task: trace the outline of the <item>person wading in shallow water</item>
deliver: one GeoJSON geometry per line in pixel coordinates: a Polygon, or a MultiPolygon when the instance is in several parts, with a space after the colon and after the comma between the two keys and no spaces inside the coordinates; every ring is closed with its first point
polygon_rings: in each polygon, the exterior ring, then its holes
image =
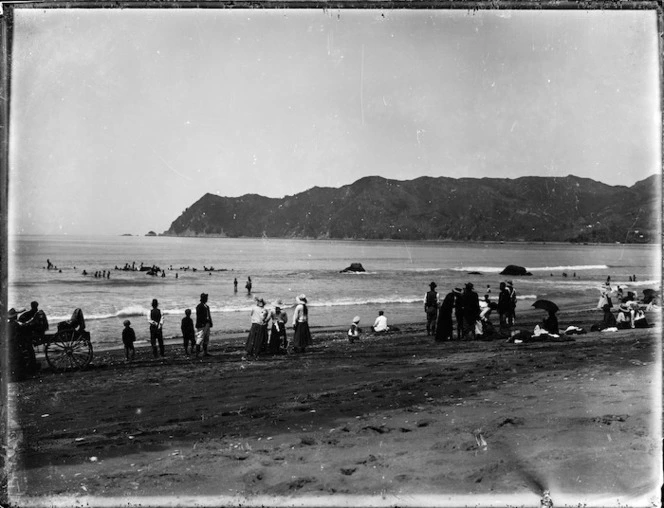
{"type": "Polygon", "coordinates": [[[427,320],[426,325],[427,335],[435,335],[436,331],[436,321],[439,302],[438,301],[438,293],[434,290],[437,286],[435,282],[430,282],[430,290],[425,294],[424,303],[424,308],[427,320]]]}

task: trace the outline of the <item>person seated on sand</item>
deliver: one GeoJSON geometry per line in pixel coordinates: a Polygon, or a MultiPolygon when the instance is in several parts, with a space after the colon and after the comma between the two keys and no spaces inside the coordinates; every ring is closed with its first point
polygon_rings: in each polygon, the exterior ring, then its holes
{"type": "Polygon", "coordinates": [[[489,316],[493,310],[497,308],[497,304],[490,301],[489,294],[485,294],[483,300],[479,300],[480,312],[480,320],[485,321],[483,320],[488,320],[489,316]]]}
{"type": "Polygon", "coordinates": [[[618,308],[618,312],[616,317],[617,327],[620,329],[634,328],[634,318],[635,310],[626,302],[622,302],[618,308]]]}
{"type": "Polygon", "coordinates": [[[617,324],[615,317],[611,311],[611,307],[609,304],[605,304],[602,309],[603,311],[603,318],[601,322],[593,324],[591,327],[591,331],[601,331],[608,328],[615,328],[617,324]]]}
{"type": "Polygon", "coordinates": [[[359,328],[360,316],[355,316],[349,329],[347,334],[349,342],[353,344],[356,340],[360,340],[361,329],[359,328]]]}
{"type": "Polygon", "coordinates": [[[384,333],[390,330],[387,323],[387,319],[384,315],[384,311],[380,310],[376,319],[372,327],[372,331],[375,333],[384,333]]]}
{"type": "Polygon", "coordinates": [[[543,319],[542,328],[550,334],[558,335],[560,334],[559,329],[558,321],[554,311],[549,311],[547,318],[543,319]]]}

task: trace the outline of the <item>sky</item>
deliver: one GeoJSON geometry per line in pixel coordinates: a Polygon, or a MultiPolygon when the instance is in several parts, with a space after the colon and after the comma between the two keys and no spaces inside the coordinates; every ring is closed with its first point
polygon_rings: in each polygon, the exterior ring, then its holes
{"type": "Polygon", "coordinates": [[[10,108],[10,234],[116,235],[166,231],[182,212],[206,193],[235,197],[253,193],[278,198],[316,187],[341,187],[369,174],[405,181],[422,176],[469,177],[582,176],[613,185],[629,185],[661,171],[661,120],[656,11],[477,10],[279,9],[27,9],[15,8],[10,108]]]}

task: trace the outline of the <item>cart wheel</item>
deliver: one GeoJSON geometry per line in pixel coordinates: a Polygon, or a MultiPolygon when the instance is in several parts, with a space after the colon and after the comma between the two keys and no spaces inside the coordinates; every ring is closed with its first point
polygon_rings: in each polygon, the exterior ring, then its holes
{"type": "Polygon", "coordinates": [[[75,331],[60,331],[54,336],[52,340],[45,344],[45,355],[47,362],[54,370],[59,371],[76,370],[84,368],[89,365],[92,359],[93,351],[90,339],[75,331]]]}

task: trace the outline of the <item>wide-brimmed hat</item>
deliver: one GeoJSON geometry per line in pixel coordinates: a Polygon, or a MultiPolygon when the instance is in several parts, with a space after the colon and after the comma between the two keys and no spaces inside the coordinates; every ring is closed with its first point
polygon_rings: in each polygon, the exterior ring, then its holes
{"type": "Polygon", "coordinates": [[[507,280],[505,281],[506,285],[511,286],[513,286],[513,284],[512,280],[507,280]]]}
{"type": "Polygon", "coordinates": [[[360,318],[359,316],[355,316],[353,319],[353,323],[357,323],[356,324],[360,322],[360,318]]]}
{"type": "Polygon", "coordinates": [[[429,284],[429,287],[432,288],[438,287],[438,283],[437,285],[435,282],[431,282],[433,283],[429,284]]]}
{"type": "Polygon", "coordinates": [[[307,299],[305,295],[303,294],[301,294],[296,297],[296,302],[301,303],[307,303],[307,299]]]}
{"type": "Polygon", "coordinates": [[[8,312],[8,318],[12,319],[16,317],[20,314],[25,311],[25,309],[17,310],[15,308],[11,308],[8,312]]]}
{"type": "Polygon", "coordinates": [[[276,308],[281,308],[283,305],[282,299],[281,301],[280,299],[278,300],[273,301],[271,305],[276,308]]]}
{"type": "Polygon", "coordinates": [[[123,323],[124,326],[129,326],[131,324],[130,321],[131,320],[125,320],[123,323]]]}
{"type": "Polygon", "coordinates": [[[462,289],[461,289],[457,287],[456,286],[453,290],[454,293],[458,294],[462,294],[462,289]]]}
{"type": "Polygon", "coordinates": [[[469,282],[465,284],[465,287],[468,289],[473,289],[474,287],[473,283],[469,282]]]}

